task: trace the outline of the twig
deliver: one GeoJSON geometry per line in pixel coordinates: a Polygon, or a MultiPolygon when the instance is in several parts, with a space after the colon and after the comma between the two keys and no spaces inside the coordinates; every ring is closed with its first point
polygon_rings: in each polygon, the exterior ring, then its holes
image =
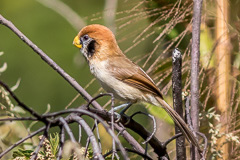
{"type": "Polygon", "coordinates": [[[98,142],[100,150],[102,149],[101,144],[101,140],[99,132],[98,123],[96,119],[95,122],[95,126],[98,140],[98,142]]]}
{"type": "MultiPolygon", "coordinates": [[[[150,157],[149,156],[137,151],[138,150],[128,149],[130,148],[125,148],[127,152],[134,153],[135,153],[144,158],[148,160],[154,160],[150,157]]],[[[103,155],[104,159],[105,158],[111,154],[112,154],[113,151],[112,150],[103,155]]],[[[116,150],[119,151],[119,149],[116,150]]]]}
{"type": "Polygon", "coordinates": [[[206,135],[200,132],[195,132],[204,139],[204,148],[202,153],[201,154],[202,157],[201,160],[204,160],[206,155],[208,142],[207,137],[205,136],[206,135]]]}
{"type": "MultiPolygon", "coordinates": [[[[111,97],[111,128],[114,133],[114,97],[112,93],[109,93],[111,97]]],[[[119,158],[119,157],[116,150],[116,145],[114,139],[112,139],[112,146],[113,150],[112,148],[113,153],[112,156],[112,160],[116,159],[115,158],[115,155],[118,160],[119,158]]]]}
{"type": "Polygon", "coordinates": [[[199,153],[201,156],[201,160],[204,160],[205,159],[205,155],[207,150],[207,145],[208,141],[205,135],[206,134],[202,134],[204,133],[194,131],[192,124],[192,122],[189,109],[190,105],[189,107],[190,103],[190,99],[189,96],[187,96],[184,98],[185,102],[185,112],[186,112],[185,116],[187,123],[188,124],[190,129],[191,129],[194,134],[197,134],[201,136],[202,138],[203,136],[204,142],[204,148],[202,154],[199,150],[197,153],[199,153]]]}
{"type": "Polygon", "coordinates": [[[143,142],[141,143],[144,144],[145,144],[149,142],[155,133],[156,131],[156,122],[154,116],[153,116],[150,114],[148,114],[140,111],[138,112],[137,112],[130,116],[131,120],[135,115],[140,114],[142,114],[147,116],[151,118],[153,122],[153,130],[150,136],[143,142]]]}
{"type": "Polygon", "coordinates": [[[36,160],[40,149],[43,145],[43,143],[46,137],[48,137],[49,127],[50,129],[51,123],[49,123],[46,128],[43,135],[42,136],[41,140],[33,153],[31,157],[31,160],[36,160]]]}
{"type": "Polygon", "coordinates": [[[57,160],[60,160],[62,157],[63,148],[65,140],[65,133],[64,128],[62,125],[60,128],[60,139],[59,148],[57,156],[57,160]]]}
{"type": "MultiPolygon", "coordinates": [[[[94,108],[96,108],[93,104],[93,102],[99,98],[106,96],[111,96],[112,97],[114,96],[110,93],[100,93],[100,94],[96,96],[90,100],[88,102],[86,106],[87,106],[88,109],[91,104],[92,104],[94,108]]],[[[98,109],[98,108],[97,107],[97,109],[98,109]]]]}
{"type": "Polygon", "coordinates": [[[190,129],[191,129],[192,132],[194,132],[194,131],[191,118],[190,113],[190,108],[189,110],[190,104],[190,98],[191,97],[187,96],[184,98],[185,102],[185,116],[187,123],[188,124],[190,129]]]}
{"type": "Polygon", "coordinates": [[[135,139],[129,134],[128,133],[124,127],[125,126],[115,124],[114,128],[120,133],[117,134],[121,134],[130,145],[136,150],[143,154],[144,154],[144,150],[142,146],[135,140],[137,139],[135,139]]]}
{"type": "MultiPolygon", "coordinates": [[[[11,96],[18,104],[20,106],[25,110],[32,114],[34,116],[39,120],[41,120],[45,122],[46,120],[43,119],[41,115],[40,115],[30,108],[26,106],[23,102],[20,101],[17,97],[6,84],[1,81],[0,80],[0,85],[5,88],[7,92],[8,91],[11,96]]],[[[1,14],[0,16],[0,21],[1,19],[1,14]]]]}
{"type": "MultiPolygon", "coordinates": [[[[192,33],[192,43],[191,62],[191,108],[192,106],[191,113],[192,121],[194,130],[197,132],[199,131],[199,60],[200,50],[199,52],[200,44],[200,30],[201,18],[201,14],[202,0],[194,0],[193,3],[193,14],[192,33]]],[[[192,146],[192,150],[191,155],[192,159],[199,159],[198,151],[196,147],[192,146]]]]}
{"type": "Polygon", "coordinates": [[[80,145],[82,134],[82,129],[81,125],[78,125],[79,129],[79,133],[77,134],[79,134],[78,138],[78,142],[80,145]]]}
{"type": "MultiPolygon", "coordinates": [[[[181,73],[182,65],[182,58],[181,53],[177,48],[173,50],[172,55],[172,65],[173,63],[172,70],[172,82],[173,102],[173,106],[177,113],[183,118],[182,98],[182,71],[181,73]]],[[[186,152],[185,141],[185,137],[179,137],[177,138],[176,139],[176,156],[177,160],[185,160],[186,158],[186,152]]],[[[178,126],[175,126],[175,134],[177,135],[182,132],[181,131],[178,126]]]]}
{"type": "Polygon", "coordinates": [[[77,143],[77,142],[71,130],[72,129],[70,129],[68,124],[64,118],[60,117],[59,120],[63,125],[63,126],[68,134],[70,138],[73,143],[77,143]]]}
{"type": "MultiPolygon", "coordinates": [[[[87,156],[87,152],[89,147],[90,141],[90,137],[88,137],[87,140],[85,149],[84,156],[85,158],[87,156]]],[[[94,124],[91,130],[93,132],[94,131],[96,126],[94,124]]]]}
{"type": "Polygon", "coordinates": [[[166,146],[172,141],[175,139],[176,139],[182,136],[184,134],[181,133],[179,133],[175,135],[170,138],[165,142],[164,143],[163,145],[166,146]]]}
{"type": "Polygon", "coordinates": [[[0,121],[26,121],[24,120],[31,121],[37,121],[38,119],[31,117],[16,117],[12,118],[8,117],[10,118],[4,118],[0,119],[0,121]]]}
{"type": "MultiPolygon", "coordinates": [[[[146,143],[145,148],[145,153],[143,154],[147,155],[148,147],[148,143],[146,143]]],[[[146,157],[143,159],[146,160],[146,157]]]]}
{"type": "Polygon", "coordinates": [[[41,132],[45,130],[46,128],[46,126],[45,126],[41,128],[36,131],[31,133],[31,134],[24,138],[20,140],[5,150],[0,154],[0,159],[6,154],[14,148],[22,143],[28,139],[31,138],[41,132]]]}
{"type": "Polygon", "coordinates": [[[105,159],[102,156],[101,151],[98,144],[96,139],[91,129],[87,123],[80,117],[76,115],[72,115],[72,119],[74,120],[81,125],[84,129],[90,140],[92,144],[93,154],[94,154],[93,158],[100,159],[105,159]]]}
{"type": "Polygon", "coordinates": [[[44,136],[46,135],[43,135],[41,140],[33,153],[30,160],[36,160],[37,158],[37,156],[41,147],[43,146],[43,143],[46,137],[44,136]]]}

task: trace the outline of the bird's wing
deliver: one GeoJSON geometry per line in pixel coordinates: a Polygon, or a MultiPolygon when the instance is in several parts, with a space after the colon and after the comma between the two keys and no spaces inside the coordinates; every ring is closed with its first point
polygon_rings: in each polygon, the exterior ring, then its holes
{"type": "Polygon", "coordinates": [[[131,86],[135,87],[144,92],[153,94],[162,98],[162,94],[153,81],[141,68],[125,57],[121,57],[113,57],[109,63],[108,69],[110,70],[112,74],[115,78],[124,82],[131,86]]]}

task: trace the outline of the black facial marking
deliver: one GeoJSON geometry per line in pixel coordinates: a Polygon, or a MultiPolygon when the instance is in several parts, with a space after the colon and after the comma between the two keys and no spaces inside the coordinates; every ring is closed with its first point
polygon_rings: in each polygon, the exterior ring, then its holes
{"type": "Polygon", "coordinates": [[[95,45],[96,41],[94,40],[93,40],[88,44],[87,48],[88,52],[87,55],[88,53],[88,57],[92,57],[95,52],[95,45]]]}

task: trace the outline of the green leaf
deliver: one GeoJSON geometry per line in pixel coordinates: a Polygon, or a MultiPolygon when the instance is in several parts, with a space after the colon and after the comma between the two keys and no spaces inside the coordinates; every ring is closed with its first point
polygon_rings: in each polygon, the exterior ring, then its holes
{"type": "Polygon", "coordinates": [[[20,157],[24,157],[28,159],[30,159],[31,155],[31,152],[32,154],[33,150],[26,150],[19,148],[21,149],[17,149],[19,150],[13,152],[13,158],[20,157]]]}
{"type": "Polygon", "coordinates": [[[57,133],[52,133],[54,134],[50,134],[50,138],[49,143],[50,141],[51,150],[54,156],[55,155],[56,156],[58,152],[59,144],[59,134],[57,133]]]}

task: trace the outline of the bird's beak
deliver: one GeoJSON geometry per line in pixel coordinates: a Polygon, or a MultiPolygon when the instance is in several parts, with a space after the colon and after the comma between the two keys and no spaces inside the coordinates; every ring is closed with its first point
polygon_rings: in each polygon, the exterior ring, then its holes
{"type": "Polygon", "coordinates": [[[73,41],[73,45],[74,45],[79,48],[81,49],[82,47],[82,45],[78,36],[76,36],[73,41]]]}

